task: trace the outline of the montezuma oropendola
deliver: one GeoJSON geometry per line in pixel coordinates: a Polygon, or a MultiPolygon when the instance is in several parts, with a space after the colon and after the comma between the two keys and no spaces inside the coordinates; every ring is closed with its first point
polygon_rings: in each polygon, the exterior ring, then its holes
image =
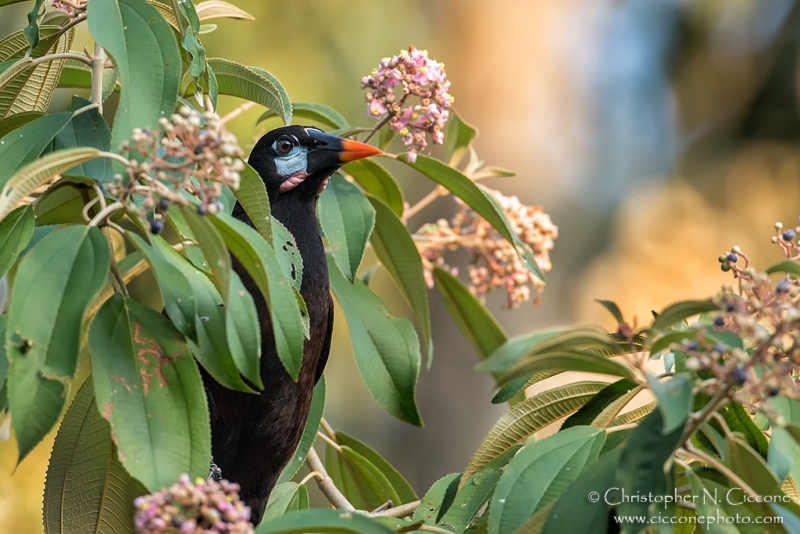
{"type": "MultiPolygon", "coordinates": [[[[233,258],[233,267],[254,299],[261,328],[261,376],[265,389],[257,395],[226,389],[204,372],[203,376],[209,401],[211,424],[213,461],[221,470],[221,477],[240,485],[240,497],[251,509],[251,523],[259,524],[270,493],[279,475],[294,453],[301,437],[308,414],[314,386],[321,376],[330,350],[334,314],[324,247],[321,240],[316,211],[317,199],[333,172],[345,163],[380,153],[378,149],[366,144],[329,135],[314,127],[288,126],[270,131],[257,142],[248,160],[265,183],[273,216],[285,226],[294,237],[303,262],[301,293],[308,309],[310,324],[310,338],[305,342],[302,366],[298,382],[292,380],[278,358],[268,308],[258,288],[241,265],[233,258]]],[[[253,225],[238,203],[233,212],[234,217],[253,225]]]]}

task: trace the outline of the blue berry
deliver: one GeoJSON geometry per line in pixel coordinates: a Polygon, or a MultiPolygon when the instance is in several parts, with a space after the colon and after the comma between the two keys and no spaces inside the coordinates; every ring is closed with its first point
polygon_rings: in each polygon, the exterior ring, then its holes
{"type": "Polygon", "coordinates": [[[163,221],[161,220],[155,220],[151,222],[150,228],[150,232],[155,235],[157,235],[161,233],[164,229],[165,225],[163,221]]]}
{"type": "Polygon", "coordinates": [[[171,203],[169,199],[165,197],[161,197],[158,202],[158,206],[159,210],[163,211],[167,211],[170,207],[171,203]]]}
{"type": "Polygon", "coordinates": [[[738,255],[734,253],[731,253],[727,255],[727,261],[731,263],[736,263],[738,260],[738,255]]]}
{"type": "Polygon", "coordinates": [[[209,211],[207,205],[205,204],[199,204],[197,207],[197,213],[202,216],[207,215],[209,211]]]}
{"type": "Polygon", "coordinates": [[[767,393],[771,397],[777,396],[780,392],[780,388],[776,387],[772,387],[774,388],[770,388],[767,393]]]}
{"type": "Polygon", "coordinates": [[[697,351],[699,347],[697,342],[696,341],[692,341],[688,343],[686,347],[688,351],[697,351]]]}
{"type": "Polygon", "coordinates": [[[787,230],[783,232],[782,237],[783,240],[789,242],[793,240],[796,236],[796,232],[795,231],[791,229],[787,229],[787,230]]]}
{"type": "Polygon", "coordinates": [[[745,383],[747,379],[747,373],[743,367],[737,367],[733,369],[732,376],[733,379],[736,384],[741,385],[745,383]]]}
{"type": "Polygon", "coordinates": [[[713,321],[714,326],[719,327],[724,327],[725,325],[725,321],[724,317],[720,316],[719,316],[713,321]]]}
{"type": "Polygon", "coordinates": [[[713,350],[718,353],[723,354],[727,352],[727,348],[724,344],[720,343],[718,343],[714,345],[713,350]]]}
{"type": "Polygon", "coordinates": [[[782,294],[788,293],[790,289],[790,285],[786,280],[782,280],[784,281],[781,281],[777,284],[775,289],[777,293],[782,294]]]}

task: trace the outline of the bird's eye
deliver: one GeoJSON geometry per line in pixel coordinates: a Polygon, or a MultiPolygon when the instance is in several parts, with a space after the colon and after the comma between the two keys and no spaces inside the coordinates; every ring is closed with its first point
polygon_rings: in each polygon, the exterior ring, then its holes
{"type": "Polygon", "coordinates": [[[287,154],[291,152],[295,145],[291,139],[287,138],[282,138],[277,141],[275,146],[278,153],[283,154],[287,154]]]}

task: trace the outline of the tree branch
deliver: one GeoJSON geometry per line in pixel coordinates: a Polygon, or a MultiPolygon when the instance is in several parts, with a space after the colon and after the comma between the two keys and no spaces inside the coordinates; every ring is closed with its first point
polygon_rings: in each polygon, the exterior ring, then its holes
{"type": "Polygon", "coordinates": [[[412,515],[421,503],[421,500],[415,501],[377,512],[370,513],[369,516],[374,517],[382,516],[387,517],[403,518],[412,515]]]}
{"type": "Polygon", "coordinates": [[[99,111],[102,115],[103,109],[103,100],[102,96],[103,82],[103,74],[105,66],[105,52],[103,47],[96,43],[95,44],[94,53],[90,63],[92,71],[91,76],[92,81],[91,90],[91,96],[90,101],[99,106],[99,111]]]}
{"type": "Polygon", "coordinates": [[[321,477],[316,477],[318,486],[320,490],[325,496],[336,508],[351,512],[356,512],[355,508],[335,485],[333,481],[328,474],[321,460],[312,446],[307,456],[306,461],[311,471],[315,471],[321,475],[321,477]]]}

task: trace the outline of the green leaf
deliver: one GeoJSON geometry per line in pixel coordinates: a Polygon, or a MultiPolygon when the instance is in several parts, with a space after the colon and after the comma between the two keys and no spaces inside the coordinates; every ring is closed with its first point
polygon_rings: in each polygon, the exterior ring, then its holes
{"type": "MultiPolygon", "coordinates": [[[[193,318],[198,341],[195,343],[190,337],[187,341],[194,355],[207,371],[221,384],[228,388],[248,392],[253,392],[241,378],[235,361],[228,345],[227,323],[223,300],[210,280],[187,261],[160,237],[151,239],[154,247],[168,262],[179,270],[190,284],[197,303],[197,315],[193,318]]],[[[183,286],[174,298],[179,299],[188,294],[183,286]]],[[[180,314],[185,314],[191,305],[187,303],[180,314]]],[[[169,278],[164,281],[159,283],[169,283],[169,278]]],[[[153,257],[151,253],[148,259],[153,257]]],[[[158,265],[156,260],[153,264],[158,265]]]]}
{"type": "MultiPolygon", "coordinates": [[[[346,129],[351,127],[347,120],[335,109],[326,105],[314,102],[292,102],[293,114],[295,118],[299,117],[305,119],[336,129],[346,129]]],[[[267,119],[278,116],[276,112],[272,110],[268,110],[260,116],[256,122],[258,124],[267,119]]]]}
{"type": "Polygon", "coordinates": [[[0,119],[0,138],[4,137],[8,133],[40,117],[44,116],[44,113],[36,111],[31,111],[27,112],[23,112],[12,115],[4,119],[0,119]]]}
{"type": "Polygon", "coordinates": [[[621,324],[625,322],[621,311],[619,307],[615,302],[609,300],[597,299],[593,300],[598,303],[609,311],[617,322],[621,324]]]}
{"type": "Polygon", "coordinates": [[[273,244],[276,248],[277,258],[283,272],[296,289],[297,291],[301,290],[303,277],[303,261],[295,239],[292,235],[278,219],[270,218],[271,232],[273,236],[273,244]]]}
{"type": "Polygon", "coordinates": [[[17,113],[34,111],[45,112],[48,108],[65,61],[64,59],[46,61],[33,68],[28,68],[32,60],[51,54],[68,52],[73,41],[74,29],[61,33],[61,26],[47,25],[41,27],[39,33],[41,39],[31,50],[22,32],[16,32],[3,39],[0,49],[0,63],[6,63],[12,60],[19,60],[15,66],[8,69],[0,77],[6,79],[0,83],[0,117],[9,117],[17,113]]]}
{"type": "Polygon", "coordinates": [[[595,464],[589,467],[573,482],[569,486],[554,504],[549,513],[541,534],[557,534],[569,532],[591,532],[595,534],[605,534],[607,530],[608,518],[610,511],[609,507],[604,501],[607,491],[614,487],[617,467],[622,450],[616,449],[600,456],[595,464]],[[591,502],[587,497],[590,491],[597,492],[598,502],[591,502]]]}
{"type": "Polygon", "coordinates": [[[395,534],[395,531],[377,520],[355,512],[347,512],[339,510],[311,509],[291,512],[277,518],[262,523],[257,530],[257,534],[293,534],[299,532],[308,532],[338,534],[395,534]]]}
{"type": "Polygon", "coordinates": [[[97,0],[88,4],[88,21],[90,34],[112,57],[119,74],[122,88],[112,131],[111,146],[115,149],[130,138],[131,132],[135,127],[159,130],[158,119],[170,116],[174,109],[180,84],[181,60],[175,36],[170,26],[156,8],[141,0],[97,0]]]}
{"type": "Polygon", "coordinates": [[[683,301],[672,304],[663,309],[656,317],[649,329],[652,335],[663,332],[690,317],[703,313],[719,310],[719,306],[709,300],[703,301],[683,301]]]}
{"type": "Polygon", "coordinates": [[[641,386],[636,386],[613,401],[603,408],[603,409],[592,422],[590,425],[601,428],[609,428],[619,414],[638,393],[642,391],[643,387],[641,386]]]}
{"type": "Polygon", "coordinates": [[[253,224],[260,235],[270,243],[272,243],[272,232],[270,222],[271,216],[269,199],[267,194],[265,185],[259,174],[249,164],[245,164],[245,168],[240,173],[240,186],[234,193],[239,204],[253,224]]]}
{"type": "Polygon", "coordinates": [[[606,436],[603,430],[592,427],[574,427],[527,445],[510,461],[498,483],[490,503],[491,513],[489,517],[488,530],[489,534],[512,532],[522,525],[539,509],[558,498],[570,484],[579,476],[584,469],[596,461],[606,436]]]}
{"type": "Polygon", "coordinates": [[[0,277],[6,274],[13,264],[15,263],[21,252],[27,245],[33,235],[34,227],[34,215],[31,206],[23,206],[8,214],[0,223],[0,277]]]}
{"type": "Polygon", "coordinates": [[[576,351],[558,351],[532,355],[525,358],[518,364],[509,369],[507,373],[501,378],[500,383],[504,384],[517,377],[532,375],[539,372],[557,370],[562,371],[566,370],[587,372],[621,377],[625,378],[634,379],[635,375],[631,369],[620,363],[592,353],[576,351]]]}
{"type": "Polygon", "coordinates": [[[208,60],[209,67],[212,68],[217,80],[219,93],[245,99],[262,105],[276,112],[287,126],[292,120],[292,107],[291,102],[284,88],[276,78],[265,70],[254,67],[250,67],[222,58],[213,58],[208,60]]]}
{"type": "Polygon", "coordinates": [[[334,435],[334,440],[341,445],[347,446],[353,451],[357,453],[367,460],[385,476],[397,494],[399,501],[392,503],[396,506],[400,504],[412,502],[419,498],[411,486],[402,474],[393,467],[390,463],[374,450],[362,442],[338,430],[334,435]]]}
{"type": "Polygon", "coordinates": [[[342,445],[339,449],[326,445],[326,468],[334,483],[357,509],[373,510],[389,500],[393,503],[400,502],[399,496],[386,476],[368,459],[347,446],[342,445]]]}
{"type": "Polygon", "coordinates": [[[229,18],[245,20],[256,20],[253,16],[236,6],[222,0],[207,0],[197,4],[196,9],[199,20],[204,21],[216,18],[229,18]]]}
{"type": "MultiPolygon", "coordinates": [[[[55,151],[67,148],[82,147],[89,147],[104,151],[111,151],[111,132],[106,122],[97,109],[90,109],[72,117],[71,121],[53,138],[53,150],[55,151]]],[[[102,183],[110,181],[113,177],[113,168],[108,158],[90,160],[65,171],[61,174],[85,176],[102,183]]],[[[69,109],[74,112],[90,104],[89,101],[74,95],[69,109]]]]}
{"type": "Polygon", "coordinates": [[[182,45],[184,49],[191,57],[191,62],[189,68],[191,75],[198,78],[204,74],[206,67],[206,57],[205,50],[199,39],[200,21],[194,5],[192,2],[181,1],[177,3],[182,15],[189,24],[185,29],[182,41],[182,45]]]}
{"type": "Polygon", "coordinates": [[[272,248],[256,230],[242,222],[222,213],[208,217],[224,239],[231,252],[241,264],[256,284],[264,297],[269,309],[278,355],[284,367],[293,379],[297,379],[301,369],[306,331],[303,320],[307,313],[298,292],[286,277],[272,248]]]}
{"type": "MultiPolygon", "coordinates": [[[[622,451],[616,476],[618,487],[628,495],[665,495],[668,487],[665,473],[664,464],[672,455],[679,444],[682,433],[681,427],[666,435],[661,434],[664,426],[661,412],[656,410],[646,417],[632,433],[622,451]]],[[[648,515],[650,503],[629,501],[618,504],[616,515],[630,517],[648,515]]],[[[639,532],[636,528],[628,524],[623,527],[623,532],[639,532]]]]}
{"type": "Polygon", "coordinates": [[[591,425],[595,420],[608,406],[634,388],[638,385],[629,379],[622,379],[610,384],[604,384],[604,386],[589,402],[584,405],[575,413],[564,421],[561,426],[561,430],[575,426],[587,425],[591,425]]]}
{"type": "Polygon", "coordinates": [[[709,529],[709,534],[739,534],[739,530],[733,520],[720,503],[724,503],[724,499],[707,498],[707,496],[720,495],[727,493],[728,488],[717,484],[710,480],[699,476],[692,470],[687,470],[685,473],[691,485],[698,516],[720,518],[709,529]]]}
{"type": "Polygon", "coordinates": [[[25,37],[32,48],[38,45],[40,37],[39,34],[38,18],[45,13],[47,7],[43,7],[44,0],[35,0],[34,6],[27,14],[28,25],[25,27],[24,32],[25,37]]]}
{"type": "Polygon", "coordinates": [[[398,217],[402,217],[405,207],[405,200],[402,191],[393,177],[386,169],[376,162],[369,159],[364,159],[349,163],[341,169],[348,174],[369,194],[378,198],[388,205],[398,217]]]}
{"type": "Polygon", "coordinates": [[[668,434],[677,429],[682,428],[692,406],[693,392],[693,382],[691,376],[687,373],[681,373],[663,382],[649,374],[645,374],[647,381],[658,402],[658,407],[662,414],[664,426],[661,434],[668,434]]]}
{"type": "Polygon", "coordinates": [[[420,368],[419,342],[409,321],[391,316],[382,301],[364,284],[357,278],[352,285],[341,275],[329,256],[328,261],[331,287],[346,318],[358,369],[368,389],[380,407],[389,414],[401,420],[417,426],[422,426],[414,396],[420,368]]]}
{"type": "Polygon", "coordinates": [[[54,176],[74,166],[91,160],[101,155],[100,151],[94,148],[76,147],[52,152],[21,168],[5,183],[0,191],[0,220],[14,209],[22,199],[47,182],[54,176]]]}
{"type": "Polygon", "coordinates": [[[326,399],[326,387],[325,376],[322,374],[314,389],[312,400],[308,416],[300,442],[291,459],[281,473],[278,479],[278,484],[290,481],[303,465],[310,449],[316,439],[320,424],[324,411],[326,399]]]}
{"type": "Polygon", "coordinates": [[[459,171],[435,159],[422,155],[418,155],[414,163],[409,163],[404,154],[397,158],[447,189],[456,196],[461,199],[490,224],[507,241],[515,245],[522,261],[526,268],[540,280],[545,281],[544,275],[534,258],[530,250],[513,231],[503,211],[492,197],[459,171]]]}
{"type": "Polygon", "coordinates": [[[0,160],[3,164],[0,168],[0,186],[4,185],[17,169],[37,159],[42,152],[50,143],[55,136],[70,120],[73,114],[69,111],[42,116],[8,133],[0,139],[0,160]]]}
{"type": "Polygon", "coordinates": [[[192,477],[207,477],[211,452],[209,414],[201,376],[188,348],[166,318],[133,300],[115,294],[99,310],[91,326],[89,338],[98,409],[110,423],[119,449],[119,457],[125,468],[152,492],[175,482],[181,473],[187,473],[192,477]]]}
{"type": "Polygon", "coordinates": [[[231,275],[231,258],[222,237],[211,222],[205,217],[199,216],[194,208],[181,206],[179,209],[196,239],[208,266],[211,280],[227,306],[230,300],[228,293],[231,275]]]}
{"type": "Polygon", "coordinates": [[[477,134],[477,129],[473,126],[465,122],[455,110],[451,108],[450,113],[450,118],[446,126],[445,141],[445,159],[452,166],[457,166],[467,151],[469,146],[477,134]]]}
{"type": "Polygon", "coordinates": [[[470,293],[460,280],[441,268],[435,266],[433,274],[436,285],[448,311],[462,333],[475,349],[480,360],[484,360],[508,340],[507,335],[494,317],[480,302],[475,296],[470,293]]]}
{"type": "Polygon", "coordinates": [[[691,327],[690,329],[673,332],[668,333],[660,337],[654,342],[650,348],[651,358],[669,348],[673,344],[679,343],[686,339],[694,339],[697,334],[697,329],[691,327]]]}
{"type": "MultiPolygon", "coordinates": [[[[782,482],[794,467],[794,455],[799,452],[800,448],[786,429],[779,426],[774,426],[769,444],[768,457],[769,466],[782,482]]],[[[782,397],[774,397],[769,401],[773,407],[783,418],[789,424],[795,424],[800,423],[800,402],[782,397]]]]}
{"type": "Polygon", "coordinates": [[[374,197],[369,198],[375,210],[376,219],[375,228],[371,238],[371,243],[376,256],[388,271],[416,315],[427,350],[429,368],[432,361],[433,351],[430,312],[421,258],[415,244],[407,229],[386,204],[374,197]]]}
{"type": "MultiPolygon", "coordinates": [[[[732,434],[726,438],[725,464],[755,491],[759,495],[777,495],[781,493],[781,483],[772,471],[766,461],[744,441],[740,435],[732,434]]],[[[736,482],[731,480],[732,485],[736,482]]]]}
{"type": "Polygon", "coordinates": [[[414,522],[421,521],[431,524],[436,524],[442,516],[446,513],[453,501],[457,493],[458,485],[461,475],[460,473],[452,473],[437,480],[428,490],[422,498],[420,504],[414,512],[412,519],[414,522]]]}
{"type": "Polygon", "coordinates": [[[352,282],[363,257],[369,237],[375,225],[375,210],[361,190],[338,175],[333,175],[319,199],[320,224],[327,240],[336,264],[345,277],[352,282]]]}
{"type": "Polygon", "coordinates": [[[765,270],[766,274],[784,273],[791,274],[796,276],[800,276],[800,263],[796,261],[790,260],[782,260],[772,265],[765,270]]]}
{"type": "Polygon", "coordinates": [[[262,518],[262,522],[266,522],[272,519],[282,516],[289,510],[293,500],[296,498],[299,490],[305,487],[294,482],[288,482],[278,483],[271,492],[262,518]]]}
{"type": "Polygon", "coordinates": [[[4,7],[4,6],[22,2],[28,0],[0,0],[0,7],[4,7]]]}
{"type": "Polygon", "coordinates": [[[731,431],[743,433],[749,445],[759,453],[762,457],[766,458],[768,453],[768,444],[763,432],[755,425],[752,418],[744,409],[740,403],[733,402],[718,411],[720,412],[731,431]]]}
{"type": "Polygon", "coordinates": [[[66,413],[56,436],[49,462],[45,484],[43,518],[45,529],[48,533],[65,532],[109,532],[122,533],[133,532],[134,498],[147,493],[146,488],[130,476],[118,460],[109,425],[101,416],[96,407],[94,391],[91,378],[84,382],[66,413]]]}
{"type": "Polygon", "coordinates": [[[497,421],[470,460],[462,475],[461,484],[487,465],[519,443],[546,426],[579,409],[607,386],[602,382],[579,382],[560,386],[537,394],[518,403],[508,411],[497,421]]]}

